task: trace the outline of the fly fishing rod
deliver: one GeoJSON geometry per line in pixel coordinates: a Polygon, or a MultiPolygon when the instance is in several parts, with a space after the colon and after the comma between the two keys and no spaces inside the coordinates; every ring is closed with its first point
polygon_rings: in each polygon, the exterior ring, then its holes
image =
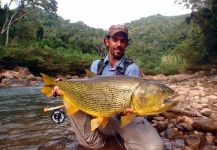
{"type": "Polygon", "coordinates": [[[62,109],[66,107],[63,105],[61,105],[59,106],[47,108],[44,108],[44,112],[50,111],[58,109],[62,109]]]}

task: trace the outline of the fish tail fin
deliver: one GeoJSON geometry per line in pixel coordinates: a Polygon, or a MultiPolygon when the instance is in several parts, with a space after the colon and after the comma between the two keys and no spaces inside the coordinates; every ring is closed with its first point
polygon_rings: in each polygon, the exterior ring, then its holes
{"type": "Polygon", "coordinates": [[[52,96],[52,88],[45,86],[41,89],[41,92],[45,95],[49,97],[52,96]]]}
{"type": "Polygon", "coordinates": [[[40,73],[42,75],[45,85],[41,90],[41,92],[47,96],[52,96],[52,91],[55,85],[56,85],[56,81],[47,75],[46,74],[40,73]]]}
{"type": "Polygon", "coordinates": [[[45,85],[53,85],[51,84],[55,85],[56,83],[56,81],[54,79],[47,75],[42,73],[39,73],[42,75],[45,85]]]}

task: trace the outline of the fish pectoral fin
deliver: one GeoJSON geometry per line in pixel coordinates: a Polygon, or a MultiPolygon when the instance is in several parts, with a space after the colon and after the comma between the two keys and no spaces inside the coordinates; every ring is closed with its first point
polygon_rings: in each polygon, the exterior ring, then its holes
{"type": "Polygon", "coordinates": [[[103,117],[97,117],[99,118],[95,118],[91,120],[91,129],[92,131],[99,127],[100,125],[100,123],[101,125],[104,119],[103,117]]]}
{"type": "Polygon", "coordinates": [[[137,115],[136,113],[131,113],[133,114],[129,114],[125,116],[122,116],[121,118],[121,128],[130,123],[137,115]]]}

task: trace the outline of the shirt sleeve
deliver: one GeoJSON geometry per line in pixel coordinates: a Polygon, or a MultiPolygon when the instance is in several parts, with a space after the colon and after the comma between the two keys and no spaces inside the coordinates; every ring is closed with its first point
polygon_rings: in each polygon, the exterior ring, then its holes
{"type": "Polygon", "coordinates": [[[100,60],[97,60],[93,61],[93,62],[90,68],[91,72],[95,73],[96,75],[97,73],[97,67],[100,60]]]}
{"type": "Polygon", "coordinates": [[[127,68],[125,72],[125,76],[126,75],[132,76],[141,77],[140,71],[138,67],[135,63],[131,63],[133,64],[130,64],[127,68]]]}

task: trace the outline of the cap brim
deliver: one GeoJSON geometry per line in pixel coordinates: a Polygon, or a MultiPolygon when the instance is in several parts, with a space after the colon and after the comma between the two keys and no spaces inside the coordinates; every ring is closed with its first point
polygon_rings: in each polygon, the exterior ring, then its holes
{"type": "Polygon", "coordinates": [[[117,30],[109,33],[110,36],[114,36],[116,33],[120,32],[124,33],[128,38],[128,34],[124,31],[122,30],[117,30]]]}

